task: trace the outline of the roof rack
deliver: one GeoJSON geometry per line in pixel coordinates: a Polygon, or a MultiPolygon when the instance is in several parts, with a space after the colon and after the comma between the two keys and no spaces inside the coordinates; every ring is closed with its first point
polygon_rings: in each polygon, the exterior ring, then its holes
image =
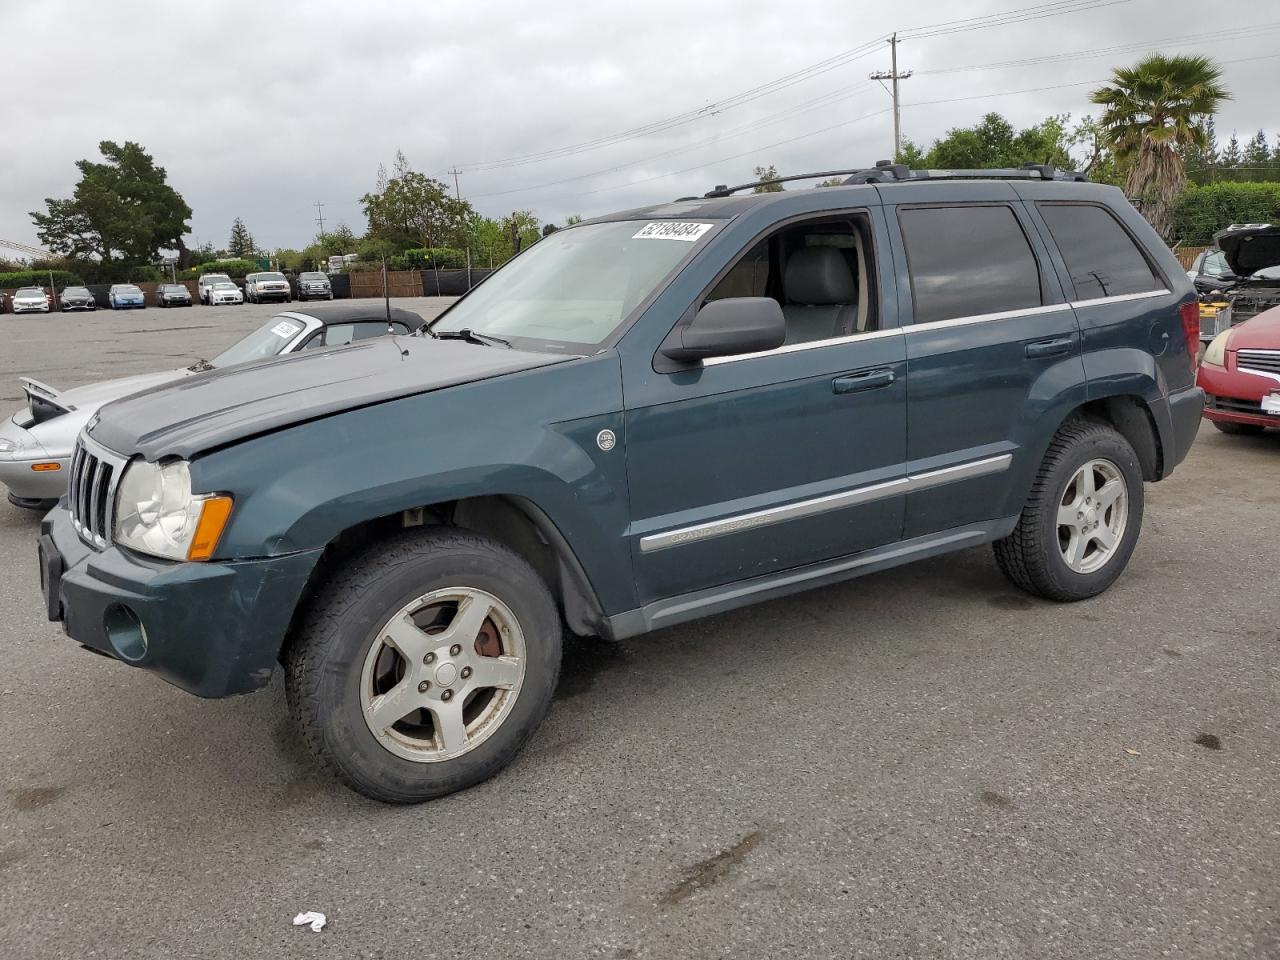
{"type": "Polygon", "coordinates": [[[1027,163],[1017,168],[932,170],[913,170],[908,166],[883,160],[871,168],[836,170],[776,177],[733,186],[719,185],[705,194],[703,198],[723,198],[745,189],[794,181],[845,176],[844,185],[896,182],[910,182],[977,179],[1030,180],[1085,182],[1088,178],[1081,172],[1058,170],[1050,164],[1027,163]]]}

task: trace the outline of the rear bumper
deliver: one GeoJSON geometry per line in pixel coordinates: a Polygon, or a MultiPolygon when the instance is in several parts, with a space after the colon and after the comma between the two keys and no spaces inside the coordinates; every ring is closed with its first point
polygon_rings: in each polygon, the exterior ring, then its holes
{"type": "Polygon", "coordinates": [[[1172,468],[1183,461],[1189,452],[1198,432],[1204,403],[1204,394],[1198,385],[1183,390],[1170,393],[1167,399],[1170,418],[1169,436],[1163,441],[1166,454],[1163,474],[1171,472],[1172,468]]]}
{"type": "Polygon", "coordinates": [[[49,619],[62,622],[65,632],[75,641],[129,665],[154,672],[184,690],[202,697],[223,697],[255,690],[269,682],[294,610],[321,551],[316,550],[270,559],[197,563],[176,563],[149,559],[111,547],[103,551],[91,550],[73,531],[68,510],[59,505],[42,521],[39,548],[41,579],[49,619]]]}

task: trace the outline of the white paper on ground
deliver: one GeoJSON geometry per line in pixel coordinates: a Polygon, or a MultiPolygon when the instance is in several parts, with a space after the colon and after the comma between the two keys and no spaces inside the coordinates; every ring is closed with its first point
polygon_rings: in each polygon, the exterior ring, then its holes
{"type": "Polygon", "coordinates": [[[312,931],[316,932],[320,932],[327,923],[327,919],[324,913],[313,911],[307,911],[296,915],[293,921],[294,926],[309,925],[312,931]]]}

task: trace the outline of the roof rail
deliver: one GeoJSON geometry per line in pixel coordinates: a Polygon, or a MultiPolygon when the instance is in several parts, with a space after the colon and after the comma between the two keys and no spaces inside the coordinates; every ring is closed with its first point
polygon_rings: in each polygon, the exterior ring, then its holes
{"type": "Polygon", "coordinates": [[[1028,163],[1016,168],[929,170],[913,170],[908,166],[885,160],[870,168],[835,170],[775,177],[733,186],[719,185],[705,194],[703,198],[718,198],[727,197],[742,190],[794,181],[845,176],[844,185],[895,182],[911,182],[972,179],[1032,180],[1086,182],[1088,178],[1081,172],[1057,170],[1053,165],[1028,163]]]}

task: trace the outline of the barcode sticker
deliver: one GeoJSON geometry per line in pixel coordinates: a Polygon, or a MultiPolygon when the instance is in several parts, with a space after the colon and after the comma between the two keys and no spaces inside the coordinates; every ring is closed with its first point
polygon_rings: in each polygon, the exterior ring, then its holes
{"type": "Polygon", "coordinates": [[[695,242],[704,234],[711,229],[713,225],[708,223],[679,222],[669,221],[654,221],[649,223],[634,235],[632,239],[662,239],[695,242]]]}
{"type": "Polygon", "coordinates": [[[271,332],[279,337],[286,338],[295,334],[301,328],[287,321],[283,321],[274,327],[271,332]]]}

